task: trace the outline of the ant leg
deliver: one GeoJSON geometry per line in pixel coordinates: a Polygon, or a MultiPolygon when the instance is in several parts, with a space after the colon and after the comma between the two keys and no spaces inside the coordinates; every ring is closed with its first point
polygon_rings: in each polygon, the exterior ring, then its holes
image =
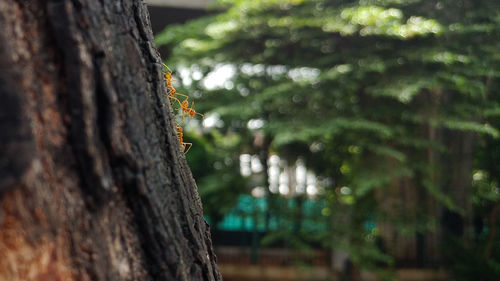
{"type": "Polygon", "coordinates": [[[189,95],[188,97],[187,95],[176,92],[175,95],[181,96],[185,98],[185,100],[188,100],[189,99],[189,95]]]}
{"type": "Polygon", "coordinates": [[[185,115],[186,115],[183,109],[182,111],[182,122],[186,121],[185,120],[185,115]]]}
{"type": "Polygon", "coordinates": [[[168,97],[172,100],[175,100],[181,107],[182,109],[182,104],[179,99],[178,99],[175,97],[168,97]]]}
{"type": "MultiPolygon", "coordinates": [[[[184,124],[184,120],[182,120],[178,123],[176,123],[180,125],[184,124]]],[[[178,116],[175,116],[176,119],[178,116]]]]}
{"type": "Polygon", "coordinates": [[[201,116],[202,118],[203,121],[204,119],[204,115],[200,113],[196,112],[194,113],[197,114],[201,116]]]}
{"type": "Polygon", "coordinates": [[[192,147],[192,143],[184,143],[185,146],[188,146],[187,150],[183,153],[187,154],[191,147],[192,147]]]}
{"type": "Polygon", "coordinates": [[[169,70],[169,72],[172,72],[172,70],[164,63],[161,64],[169,70]]]}

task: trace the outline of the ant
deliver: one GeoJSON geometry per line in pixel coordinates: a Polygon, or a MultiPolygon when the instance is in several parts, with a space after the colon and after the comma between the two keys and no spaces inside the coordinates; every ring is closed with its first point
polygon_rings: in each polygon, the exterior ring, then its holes
{"type": "Polygon", "coordinates": [[[172,71],[167,65],[163,63],[163,66],[167,68],[169,72],[165,72],[164,77],[165,81],[166,80],[168,90],[168,96],[171,100],[175,100],[181,107],[182,109],[182,104],[180,100],[176,97],[175,98],[176,95],[184,97],[187,101],[188,97],[188,96],[177,92],[173,86],[171,82],[172,80],[172,71]]]}
{"type": "Polygon", "coordinates": [[[181,127],[177,125],[176,127],[178,135],[178,139],[182,149],[185,154],[189,151],[192,146],[192,143],[183,142],[183,132],[182,127],[181,127]],[[187,146],[187,151],[186,149],[187,146]]]}
{"type": "Polygon", "coordinates": [[[193,100],[190,108],[189,105],[188,99],[186,99],[181,103],[182,114],[183,122],[185,118],[186,113],[189,117],[193,118],[197,114],[203,117],[204,119],[204,115],[195,111],[194,106],[194,102],[193,100]]]}
{"type": "MultiPolygon", "coordinates": [[[[164,77],[168,91],[167,94],[170,100],[175,100],[180,106],[182,114],[182,123],[185,119],[185,114],[192,118],[197,114],[203,117],[204,119],[204,115],[195,111],[194,106],[194,100],[191,104],[191,108],[189,105],[188,96],[177,92],[173,86],[171,82],[172,82],[172,71],[167,65],[163,63],[163,65],[168,71],[165,72],[164,77]],[[184,101],[182,102],[175,96],[180,96],[184,97],[184,101]]],[[[188,143],[183,141],[183,132],[182,128],[177,123],[176,128],[178,136],[178,140],[182,149],[184,153],[188,152],[192,146],[192,143],[188,143]]]]}
{"type": "Polygon", "coordinates": [[[164,80],[165,78],[167,84],[167,88],[170,90],[169,93],[169,97],[172,98],[176,96],[174,95],[178,95],[188,98],[188,96],[183,94],[177,93],[171,82],[171,81],[175,81],[172,78],[172,70],[165,64],[162,65],[168,69],[168,72],[165,72],[164,76],[164,80]]]}

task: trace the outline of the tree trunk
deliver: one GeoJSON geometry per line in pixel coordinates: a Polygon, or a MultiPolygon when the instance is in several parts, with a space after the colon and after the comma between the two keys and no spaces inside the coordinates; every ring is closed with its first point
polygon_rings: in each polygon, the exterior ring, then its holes
{"type": "Polygon", "coordinates": [[[3,0],[0,4],[0,141],[2,155],[0,163],[0,280],[221,280],[212,248],[208,227],[204,220],[196,186],[177,140],[175,124],[162,77],[161,61],[155,48],[146,7],[140,0],[93,1],[89,0],[57,1],[39,0],[35,1],[3,0]]]}

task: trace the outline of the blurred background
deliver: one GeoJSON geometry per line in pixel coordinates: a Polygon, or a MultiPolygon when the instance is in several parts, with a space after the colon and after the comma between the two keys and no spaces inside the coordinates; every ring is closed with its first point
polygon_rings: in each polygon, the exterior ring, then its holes
{"type": "Polygon", "coordinates": [[[204,117],[184,122],[184,141],[194,143],[186,156],[198,184],[206,218],[210,225],[220,269],[226,280],[500,280],[500,185],[500,0],[189,0],[148,0],[156,43],[173,74],[177,91],[190,96],[204,117]]]}

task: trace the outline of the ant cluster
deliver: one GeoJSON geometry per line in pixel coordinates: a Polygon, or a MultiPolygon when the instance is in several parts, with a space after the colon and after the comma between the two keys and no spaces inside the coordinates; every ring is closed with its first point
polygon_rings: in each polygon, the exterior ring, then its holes
{"type": "Polygon", "coordinates": [[[192,145],[192,143],[184,142],[183,139],[183,130],[181,125],[185,120],[186,116],[192,118],[196,115],[200,115],[203,119],[203,114],[196,112],[194,108],[194,102],[193,100],[190,107],[189,105],[188,96],[177,92],[172,85],[172,70],[165,64],[162,65],[168,70],[164,74],[164,78],[166,82],[168,97],[173,107],[176,103],[180,106],[174,109],[179,114],[182,119],[179,123],[176,123],[176,127],[178,139],[181,147],[184,153],[188,152],[192,145]],[[182,102],[178,99],[183,98],[182,102]]]}

